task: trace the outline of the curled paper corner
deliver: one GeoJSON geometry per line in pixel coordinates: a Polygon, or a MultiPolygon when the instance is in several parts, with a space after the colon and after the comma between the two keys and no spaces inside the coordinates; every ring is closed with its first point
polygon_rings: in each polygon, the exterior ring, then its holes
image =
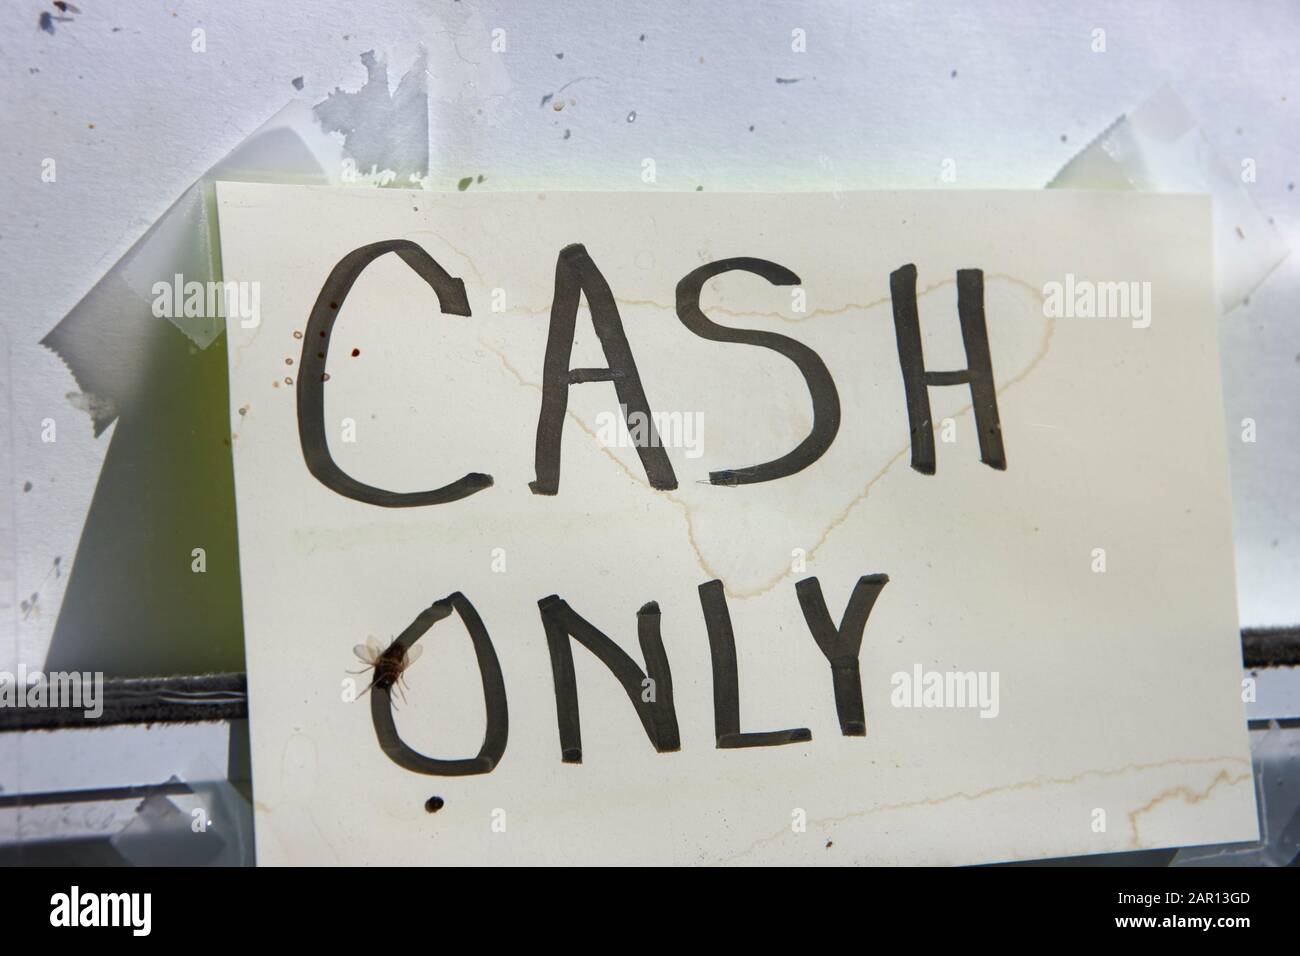
{"type": "Polygon", "coordinates": [[[1209,194],[1213,204],[1216,274],[1220,311],[1224,316],[1240,305],[1289,254],[1289,246],[1246,191],[1244,175],[1219,158],[1179,96],[1164,85],[1134,110],[1116,120],[1069,161],[1045,188],[1104,189],[1209,194]]]}
{"type": "Polygon", "coordinates": [[[73,402],[91,417],[97,437],[124,411],[149,398],[148,361],[161,350],[160,339],[170,333],[167,322],[189,339],[193,349],[206,349],[224,330],[224,290],[219,286],[220,268],[213,183],[220,179],[328,184],[336,181],[343,161],[338,145],[320,129],[309,106],[292,101],[192,184],[40,342],[55,352],[68,368],[82,395],[95,397],[93,401],[73,402]]]}
{"type": "Polygon", "coordinates": [[[429,154],[427,55],[423,47],[393,93],[389,91],[386,61],[372,50],[361,56],[369,79],[356,92],[337,89],[315,107],[293,99],[191,185],[41,341],[63,361],[77,385],[76,395],[94,397],[72,403],[89,414],[97,438],[123,411],[150,397],[146,367],[150,357],[164,350],[157,338],[167,333],[163,318],[189,339],[192,349],[205,349],[223,333],[228,289],[222,285],[214,185],[219,180],[357,186],[384,184],[427,186],[429,154]]]}
{"type": "Polygon", "coordinates": [[[151,356],[163,351],[158,338],[167,332],[163,318],[189,339],[192,349],[205,349],[223,333],[228,291],[222,283],[214,186],[217,181],[369,186],[393,181],[402,186],[427,186],[429,154],[427,54],[423,47],[392,93],[389,89],[386,61],[372,50],[361,56],[369,79],[356,91],[337,89],[315,107],[296,99],[287,104],[190,186],[42,340],[67,366],[81,394],[95,398],[78,404],[90,415],[97,438],[125,410],[150,397],[146,367],[151,356]]]}

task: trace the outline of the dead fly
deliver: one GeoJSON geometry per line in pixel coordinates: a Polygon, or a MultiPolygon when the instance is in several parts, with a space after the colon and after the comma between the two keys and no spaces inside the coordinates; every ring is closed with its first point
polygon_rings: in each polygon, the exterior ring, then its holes
{"type": "Polygon", "coordinates": [[[396,640],[383,650],[375,637],[369,636],[366,643],[354,645],[354,654],[366,667],[358,671],[348,671],[354,674],[362,674],[371,669],[375,672],[372,681],[358,699],[375,686],[388,690],[396,688],[405,704],[406,700],[403,689],[406,685],[404,673],[419,657],[423,647],[417,644],[408,649],[396,640]]]}

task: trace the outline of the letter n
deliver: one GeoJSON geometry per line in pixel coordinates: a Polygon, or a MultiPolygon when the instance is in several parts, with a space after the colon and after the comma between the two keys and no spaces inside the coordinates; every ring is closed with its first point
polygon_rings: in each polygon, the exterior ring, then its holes
{"type": "Polygon", "coordinates": [[[538,601],[549,649],[555,689],[562,759],[565,763],[582,763],[582,751],[578,696],[570,638],[575,639],[589,650],[610,670],[628,695],[654,749],[660,753],[680,750],[680,738],[673,700],[671,672],[660,634],[660,610],[656,602],[647,603],[637,612],[639,641],[648,673],[643,673],[632,658],[608,637],[576,613],[556,594],[538,601]],[[642,690],[647,677],[654,682],[655,692],[652,700],[643,699],[642,690]]]}

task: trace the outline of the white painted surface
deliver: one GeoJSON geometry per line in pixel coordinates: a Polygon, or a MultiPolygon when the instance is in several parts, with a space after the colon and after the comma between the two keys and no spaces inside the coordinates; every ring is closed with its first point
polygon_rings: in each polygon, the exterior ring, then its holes
{"type": "MultiPolygon", "coordinates": [[[[46,35],[36,21],[48,3],[7,4],[0,33],[0,216],[0,293],[14,376],[17,593],[40,595],[38,613],[9,612],[3,626],[23,639],[23,658],[36,663],[53,625],[66,577],[49,574],[55,556],[69,566],[110,433],[97,438],[64,396],[77,388],[56,357],[36,344],[186,186],[294,95],[315,103],[337,85],[354,88],[365,79],[358,55],[372,47],[386,55],[396,75],[416,58],[421,43],[429,50],[434,184],[449,189],[465,174],[484,174],[483,188],[638,188],[641,158],[655,157],[663,189],[938,187],[941,160],[955,158],[961,187],[1038,187],[1099,130],[1166,81],[1181,95],[1225,160],[1257,159],[1255,197],[1293,244],[1300,233],[1295,157],[1300,154],[1300,66],[1288,41],[1300,32],[1300,11],[1292,3],[1001,3],[995,14],[961,4],[639,4],[612,13],[598,4],[535,5],[408,2],[268,4],[248,1],[162,5],[83,5],[83,12],[46,35]],[[65,424],[55,445],[41,443],[39,421],[53,413],[65,424]],[[791,53],[790,30],[807,30],[807,54],[791,53]],[[563,89],[564,110],[539,106],[542,96],[563,89]],[[1107,30],[1107,52],[1090,51],[1091,31],[1107,30]],[[490,51],[494,28],[507,30],[507,52],[490,51]],[[41,182],[41,162],[57,161],[58,182],[41,182]],[[206,53],[191,52],[195,28],[206,30],[206,53]]],[[[1260,439],[1249,445],[1229,426],[1241,612],[1247,625],[1300,621],[1300,419],[1294,413],[1300,367],[1300,326],[1291,319],[1300,289],[1300,262],[1293,257],[1222,328],[1228,422],[1254,417],[1260,439]]]]}

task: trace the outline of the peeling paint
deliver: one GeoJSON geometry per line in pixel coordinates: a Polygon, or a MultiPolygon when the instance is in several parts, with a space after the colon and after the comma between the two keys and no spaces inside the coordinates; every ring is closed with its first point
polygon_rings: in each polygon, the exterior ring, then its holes
{"type": "Polygon", "coordinates": [[[428,74],[427,53],[422,49],[414,64],[402,77],[395,91],[390,93],[387,62],[372,50],[362,53],[361,60],[367,70],[367,82],[355,92],[338,87],[313,109],[325,131],[343,134],[343,153],[353,161],[362,175],[376,171],[394,173],[393,182],[403,185],[413,181],[413,177],[426,178],[429,172],[428,74]]]}

